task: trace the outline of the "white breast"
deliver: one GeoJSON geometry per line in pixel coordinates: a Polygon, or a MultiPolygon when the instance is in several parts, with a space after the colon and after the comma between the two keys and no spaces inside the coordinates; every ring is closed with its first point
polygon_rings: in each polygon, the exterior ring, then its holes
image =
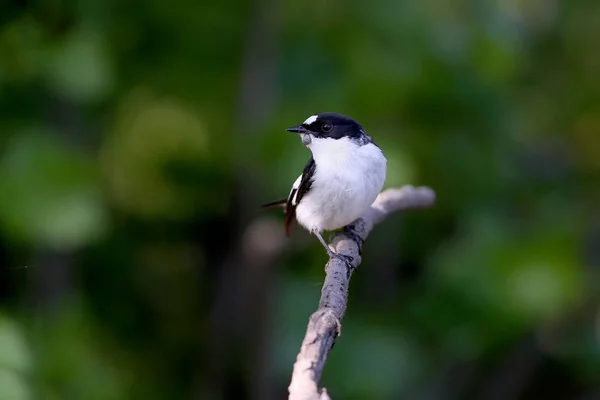
{"type": "Polygon", "coordinates": [[[334,139],[312,138],[310,146],[316,165],[315,175],[311,189],[302,199],[296,209],[296,218],[300,224],[310,231],[332,230],[344,227],[363,215],[373,202],[383,187],[386,175],[386,160],[380,149],[372,143],[360,146],[349,138],[334,139]]]}

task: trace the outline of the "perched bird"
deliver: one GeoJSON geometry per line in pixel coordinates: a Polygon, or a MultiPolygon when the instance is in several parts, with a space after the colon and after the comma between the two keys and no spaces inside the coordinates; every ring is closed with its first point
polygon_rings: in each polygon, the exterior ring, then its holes
{"type": "Polygon", "coordinates": [[[301,125],[286,129],[300,135],[303,144],[311,150],[312,154],[302,173],[295,182],[287,198],[263,205],[268,208],[285,207],[285,226],[286,236],[290,235],[292,225],[295,220],[318,238],[330,257],[339,258],[346,262],[353,261],[347,256],[343,256],[332,251],[322,237],[322,232],[345,228],[346,233],[356,237],[360,250],[362,240],[345,227],[363,215],[370,207],[383,187],[386,176],[387,161],[382,151],[358,122],[347,116],[337,113],[328,112],[308,117],[301,125]]]}

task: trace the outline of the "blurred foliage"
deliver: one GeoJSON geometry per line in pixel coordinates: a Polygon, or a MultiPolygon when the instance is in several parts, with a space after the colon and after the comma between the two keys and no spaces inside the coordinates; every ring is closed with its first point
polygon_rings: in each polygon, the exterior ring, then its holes
{"type": "Polygon", "coordinates": [[[25,342],[21,328],[14,321],[3,315],[0,318],[0,398],[21,399],[26,399],[31,397],[31,391],[29,388],[29,382],[32,366],[32,358],[31,351],[25,342]]]}
{"type": "MultiPolygon", "coordinates": [[[[284,196],[310,154],[286,128],[319,111],[338,111],[360,120],[389,158],[388,186],[429,185],[439,197],[435,208],[393,217],[378,227],[365,246],[363,264],[354,279],[342,335],[331,354],[322,380],[334,399],[588,399],[600,397],[600,300],[598,296],[600,257],[600,3],[589,0],[436,1],[344,0],[297,2],[145,2],[35,0],[2,2],[0,9],[0,385],[0,399],[283,399],[308,317],[317,304],[325,257],[318,243],[298,228],[280,258],[264,258],[259,250],[243,246],[250,225],[261,218],[268,224],[280,214],[256,212],[257,204],[284,196]]],[[[282,230],[265,236],[264,242],[280,241],[282,230]]]]}

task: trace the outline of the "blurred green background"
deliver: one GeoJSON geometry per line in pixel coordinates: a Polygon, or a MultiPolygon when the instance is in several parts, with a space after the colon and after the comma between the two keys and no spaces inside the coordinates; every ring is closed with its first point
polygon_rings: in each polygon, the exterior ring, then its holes
{"type": "Polygon", "coordinates": [[[326,255],[317,241],[299,228],[286,240],[280,212],[260,212],[257,205],[286,195],[310,154],[297,137],[284,130],[318,111],[337,111],[356,118],[383,148],[389,160],[387,188],[407,184],[431,186],[438,194],[435,208],[395,215],[377,228],[364,246],[364,261],[354,277],[343,332],[329,358],[322,381],[334,399],[571,399],[600,400],[600,2],[589,0],[427,0],[231,1],[3,0],[0,13],[0,399],[97,400],[138,399],[286,399],[290,373],[310,314],[318,304],[326,255]]]}

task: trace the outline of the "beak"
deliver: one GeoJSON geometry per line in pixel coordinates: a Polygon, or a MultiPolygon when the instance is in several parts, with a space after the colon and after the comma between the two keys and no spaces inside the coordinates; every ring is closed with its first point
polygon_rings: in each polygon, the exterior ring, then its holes
{"type": "Polygon", "coordinates": [[[305,128],[304,127],[300,125],[301,126],[292,127],[287,129],[287,131],[297,133],[309,133],[310,131],[305,128]]]}

